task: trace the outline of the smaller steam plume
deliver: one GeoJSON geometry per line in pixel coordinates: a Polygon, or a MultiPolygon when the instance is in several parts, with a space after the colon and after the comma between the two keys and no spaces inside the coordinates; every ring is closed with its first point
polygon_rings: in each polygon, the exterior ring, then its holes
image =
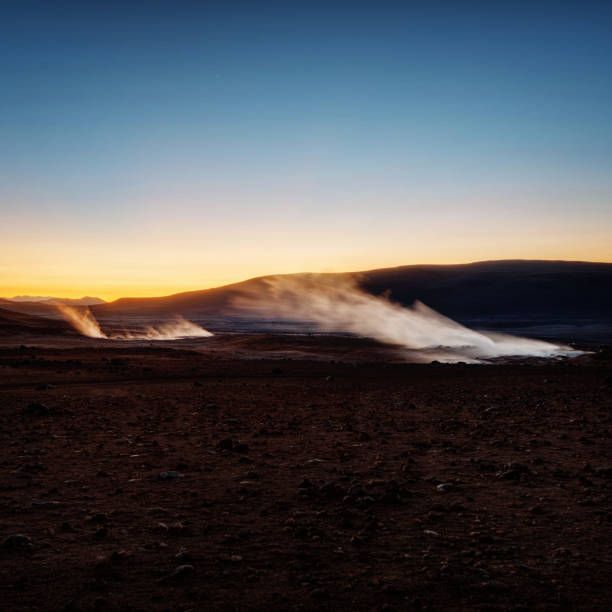
{"type": "Polygon", "coordinates": [[[368,293],[359,288],[353,278],[330,277],[322,275],[268,277],[262,288],[245,293],[235,300],[235,306],[255,312],[266,317],[275,316],[290,321],[314,323],[323,331],[348,332],[406,348],[406,356],[409,360],[420,361],[436,360],[450,362],[462,361],[476,363],[481,360],[505,356],[527,356],[550,357],[579,354],[565,346],[504,334],[474,331],[444,316],[418,301],[408,308],[368,293]]]}
{"type": "Polygon", "coordinates": [[[207,330],[192,322],[185,319],[181,316],[177,315],[174,321],[161,324],[157,326],[148,326],[141,332],[125,332],[120,335],[113,336],[114,338],[123,339],[169,340],[188,337],[209,337],[214,335],[207,330]]]}
{"type": "Polygon", "coordinates": [[[58,309],[64,318],[82,335],[93,338],[132,340],[171,340],[189,337],[209,337],[214,335],[200,326],[177,315],[173,321],[154,326],[147,326],[141,331],[125,331],[121,333],[108,335],[103,332],[89,308],[79,309],[64,305],[57,305],[58,309]]]}
{"type": "Polygon", "coordinates": [[[64,318],[80,333],[85,336],[93,338],[107,338],[106,334],[103,333],[98,323],[89,309],[90,308],[80,309],[65,305],[59,304],[56,306],[64,318]]]}

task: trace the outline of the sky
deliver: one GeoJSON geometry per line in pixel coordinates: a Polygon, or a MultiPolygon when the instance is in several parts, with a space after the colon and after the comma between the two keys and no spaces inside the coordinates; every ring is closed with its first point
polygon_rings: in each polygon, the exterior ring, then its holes
{"type": "Polygon", "coordinates": [[[220,285],[264,274],[312,271],[346,271],[412,264],[524,258],[612,261],[612,3],[606,2],[308,2],[158,2],[38,2],[4,0],[0,28],[0,296],[36,295],[117,297],[159,295],[220,285]]]}

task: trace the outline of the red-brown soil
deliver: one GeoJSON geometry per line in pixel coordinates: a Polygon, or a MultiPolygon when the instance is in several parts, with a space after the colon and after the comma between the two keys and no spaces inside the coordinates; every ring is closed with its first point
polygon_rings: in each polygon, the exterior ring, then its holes
{"type": "Polygon", "coordinates": [[[366,341],[315,337],[299,345],[299,359],[272,359],[265,353],[240,359],[233,339],[232,350],[189,350],[171,342],[129,347],[123,343],[86,342],[73,346],[22,348],[5,343],[0,350],[0,481],[0,607],[7,610],[516,610],[609,610],[611,557],[609,484],[611,476],[612,362],[588,357],[557,363],[542,362],[476,366],[387,363],[366,341]],[[333,346],[333,361],[321,357],[327,343],[333,346]],[[338,361],[340,355],[358,356],[357,362],[338,361]],[[29,541],[9,536],[22,533],[29,541]]]}

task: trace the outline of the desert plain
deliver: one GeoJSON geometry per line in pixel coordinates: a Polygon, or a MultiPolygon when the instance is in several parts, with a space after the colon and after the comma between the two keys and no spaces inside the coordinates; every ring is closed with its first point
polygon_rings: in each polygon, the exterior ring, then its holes
{"type": "Polygon", "coordinates": [[[507,360],[488,364],[406,363],[394,348],[367,339],[321,334],[218,334],[210,338],[149,342],[98,340],[52,332],[18,341],[7,332],[0,342],[0,422],[2,478],[0,500],[0,589],[5,610],[520,610],[609,610],[612,363],[610,350],[599,346],[576,358],[507,360]]]}

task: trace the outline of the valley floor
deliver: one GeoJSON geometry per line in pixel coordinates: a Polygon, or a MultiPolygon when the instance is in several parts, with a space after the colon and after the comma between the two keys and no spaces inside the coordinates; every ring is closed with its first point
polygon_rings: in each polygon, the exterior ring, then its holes
{"type": "Polygon", "coordinates": [[[4,342],[0,350],[0,607],[9,610],[515,610],[609,610],[612,551],[610,533],[612,361],[589,356],[567,361],[475,366],[390,363],[366,340],[314,338],[294,350],[299,359],[289,359],[284,338],[284,359],[265,353],[240,359],[239,350],[199,351],[177,342],[135,346],[91,341],[32,347],[4,342]]]}

